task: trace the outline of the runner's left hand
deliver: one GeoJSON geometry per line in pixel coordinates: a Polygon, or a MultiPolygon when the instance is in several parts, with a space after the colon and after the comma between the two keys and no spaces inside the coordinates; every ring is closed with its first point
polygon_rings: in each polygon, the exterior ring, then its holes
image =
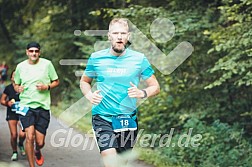
{"type": "Polygon", "coordinates": [[[134,85],[131,81],[130,83],[131,87],[129,88],[128,89],[128,96],[131,98],[140,98],[144,96],[143,93],[143,91],[139,90],[136,85],[134,85]]]}
{"type": "Polygon", "coordinates": [[[36,84],[37,90],[41,91],[46,90],[48,90],[48,85],[45,85],[41,83],[38,83],[36,84]]]}

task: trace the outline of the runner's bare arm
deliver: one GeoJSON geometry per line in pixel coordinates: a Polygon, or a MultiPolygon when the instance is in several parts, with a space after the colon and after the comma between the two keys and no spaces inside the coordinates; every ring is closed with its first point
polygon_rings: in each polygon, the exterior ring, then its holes
{"type": "Polygon", "coordinates": [[[160,91],[160,87],[158,82],[155,76],[153,74],[151,77],[145,80],[146,84],[147,84],[147,88],[146,88],[142,90],[138,89],[136,85],[134,85],[131,81],[130,83],[131,87],[128,89],[128,93],[129,97],[134,98],[145,98],[153,96],[159,93],[160,91]]]}
{"type": "Polygon", "coordinates": [[[0,99],[2,105],[7,106],[5,107],[10,107],[11,105],[15,103],[15,100],[14,102],[10,99],[11,100],[7,100],[7,96],[8,98],[7,94],[3,93],[1,97],[1,101],[0,99]]]}
{"type": "Polygon", "coordinates": [[[89,77],[84,74],[83,74],[80,81],[80,88],[84,96],[88,96],[89,93],[93,93],[91,91],[91,84],[93,79],[89,77]]]}
{"type": "Polygon", "coordinates": [[[145,80],[146,84],[147,84],[147,88],[143,89],[146,91],[147,95],[147,97],[150,97],[156,95],[160,92],[160,87],[158,82],[155,76],[156,75],[152,75],[151,77],[145,80]]]}
{"type": "Polygon", "coordinates": [[[49,88],[50,89],[57,87],[60,83],[59,79],[53,81],[48,85],[47,89],[49,88]],[[50,87],[50,88],[49,87],[50,87]]]}
{"type": "Polygon", "coordinates": [[[93,79],[89,77],[84,74],[83,74],[80,81],[80,88],[83,94],[91,103],[96,105],[100,103],[102,99],[102,97],[103,96],[99,95],[100,90],[97,90],[92,93],[91,86],[91,84],[93,79]]]}

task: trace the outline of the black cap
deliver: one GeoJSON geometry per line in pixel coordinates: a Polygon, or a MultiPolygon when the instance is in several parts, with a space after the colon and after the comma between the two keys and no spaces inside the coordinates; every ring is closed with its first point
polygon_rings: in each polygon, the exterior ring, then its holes
{"type": "Polygon", "coordinates": [[[40,47],[39,43],[35,42],[31,42],[27,45],[27,49],[34,47],[40,49],[40,47]]]}

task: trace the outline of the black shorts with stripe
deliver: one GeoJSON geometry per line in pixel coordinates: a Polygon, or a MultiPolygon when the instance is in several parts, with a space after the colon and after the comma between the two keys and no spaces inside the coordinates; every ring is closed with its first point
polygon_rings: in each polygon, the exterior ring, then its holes
{"type": "Polygon", "coordinates": [[[34,125],[34,128],[40,132],[41,133],[45,135],[46,135],[46,132],[49,125],[50,119],[50,111],[44,109],[40,107],[35,109],[30,108],[25,116],[19,115],[22,129],[24,132],[26,127],[27,128],[32,125],[34,125]]]}
{"type": "Polygon", "coordinates": [[[98,146],[101,152],[107,149],[114,148],[115,148],[118,153],[121,153],[128,150],[132,149],[136,141],[138,130],[130,131],[118,132],[114,132],[112,127],[112,123],[108,121],[105,120],[98,115],[94,115],[92,118],[92,123],[96,138],[98,146]]]}

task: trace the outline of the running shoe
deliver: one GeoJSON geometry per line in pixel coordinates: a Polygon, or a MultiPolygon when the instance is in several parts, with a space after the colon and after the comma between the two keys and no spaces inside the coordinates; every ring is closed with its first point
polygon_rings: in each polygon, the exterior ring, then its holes
{"type": "Polygon", "coordinates": [[[18,159],[18,153],[16,152],[12,154],[11,160],[13,161],[17,161],[18,159]]]}
{"type": "Polygon", "coordinates": [[[25,156],[26,155],[25,150],[23,145],[19,145],[19,148],[22,156],[25,156]]]}
{"type": "Polygon", "coordinates": [[[35,150],[35,159],[36,163],[38,166],[42,166],[44,162],[44,159],[43,154],[42,156],[40,149],[39,151],[35,150]]]}

